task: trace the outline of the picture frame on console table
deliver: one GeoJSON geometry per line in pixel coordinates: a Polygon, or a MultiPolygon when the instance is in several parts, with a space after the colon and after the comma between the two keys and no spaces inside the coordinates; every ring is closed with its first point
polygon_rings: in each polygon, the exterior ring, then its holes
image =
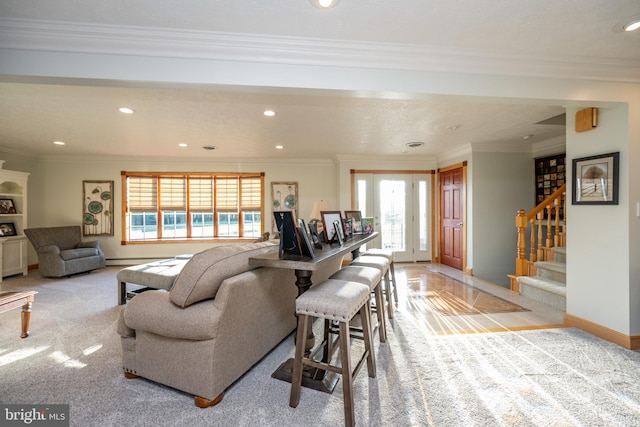
{"type": "Polygon", "coordinates": [[[340,234],[340,238],[343,242],[345,239],[345,234],[343,226],[343,221],[342,216],[340,211],[321,211],[322,222],[323,224],[325,236],[325,241],[330,242],[335,239],[336,228],[340,234]],[[334,228],[334,221],[338,222],[339,227],[334,228]]]}
{"type": "Polygon", "coordinates": [[[362,228],[362,216],[361,211],[349,210],[351,211],[345,211],[345,218],[351,218],[352,220],[352,230],[353,234],[361,234],[363,233],[362,228]]]}
{"type": "Polygon", "coordinates": [[[301,252],[300,243],[297,232],[293,212],[291,211],[277,211],[273,213],[277,230],[280,235],[279,259],[283,259],[289,256],[301,256],[301,252]]]}
{"type": "Polygon", "coordinates": [[[363,217],[362,220],[362,224],[363,234],[366,235],[373,233],[374,229],[374,218],[372,217],[363,217]]]}
{"type": "Polygon", "coordinates": [[[572,180],[573,184],[572,197],[572,205],[618,205],[618,192],[619,184],[618,180],[619,172],[619,151],[605,154],[573,159],[572,164],[572,180]]]}

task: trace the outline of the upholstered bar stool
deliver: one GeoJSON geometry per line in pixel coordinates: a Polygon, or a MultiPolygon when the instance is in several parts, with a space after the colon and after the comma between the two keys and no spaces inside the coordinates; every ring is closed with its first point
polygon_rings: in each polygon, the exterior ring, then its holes
{"type": "Polygon", "coordinates": [[[390,262],[387,257],[379,256],[359,256],[350,262],[349,266],[370,267],[379,269],[384,279],[385,284],[384,287],[384,292],[387,305],[387,315],[389,319],[393,319],[393,305],[392,301],[390,281],[389,276],[390,262]]]}
{"type": "Polygon", "coordinates": [[[332,279],[350,281],[360,283],[367,285],[374,294],[380,341],[385,343],[386,339],[386,323],[384,309],[384,298],[382,294],[382,290],[381,281],[382,277],[381,272],[378,268],[370,267],[363,267],[347,265],[339,270],[330,277],[332,279]]]}
{"type": "Polygon", "coordinates": [[[355,423],[354,400],[352,390],[353,380],[366,360],[369,377],[375,377],[376,373],[370,318],[370,291],[369,287],[360,283],[333,279],[328,279],[313,286],[296,299],[296,312],[299,317],[292,377],[290,400],[290,407],[297,407],[300,399],[303,365],[306,365],[340,374],[342,378],[344,401],[345,425],[352,427],[355,423]],[[339,322],[340,366],[332,365],[330,359],[324,362],[305,356],[305,342],[309,317],[314,317],[339,322]],[[361,314],[365,349],[353,370],[350,358],[350,339],[349,322],[357,313],[361,314]]]}
{"type": "Polygon", "coordinates": [[[397,285],[395,273],[394,258],[393,251],[382,249],[376,248],[372,248],[360,253],[360,256],[383,256],[387,258],[390,262],[390,274],[394,300],[397,308],[398,302],[397,285]]]}

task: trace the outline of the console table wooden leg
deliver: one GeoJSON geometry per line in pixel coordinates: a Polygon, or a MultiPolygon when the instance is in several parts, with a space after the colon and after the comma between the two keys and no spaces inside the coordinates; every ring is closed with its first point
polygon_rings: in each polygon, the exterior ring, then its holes
{"type": "MultiPolygon", "coordinates": [[[[295,270],[295,274],[297,279],[295,284],[298,288],[298,296],[302,295],[305,292],[311,287],[312,283],[311,279],[312,271],[304,270],[295,270]]],[[[307,354],[314,347],[315,343],[315,337],[312,326],[313,320],[311,316],[308,316],[308,321],[307,334],[305,347],[305,351],[307,354]]]]}
{"type": "Polygon", "coordinates": [[[21,321],[21,325],[22,329],[21,338],[26,338],[29,334],[30,320],[31,316],[32,302],[30,301],[22,306],[21,321]]]}

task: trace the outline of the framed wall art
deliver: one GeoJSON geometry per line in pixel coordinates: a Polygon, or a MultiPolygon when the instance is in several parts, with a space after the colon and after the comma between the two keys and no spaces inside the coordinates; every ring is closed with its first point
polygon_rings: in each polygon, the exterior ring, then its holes
{"type": "Polygon", "coordinates": [[[535,201],[534,206],[542,202],[559,188],[566,183],[566,155],[563,153],[557,155],[534,159],[535,179],[535,201]]]}
{"type": "Polygon", "coordinates": [[[618,180],[619,170],[619,152],[605,154],[573,159],[572,164],[572,180],[573,184],[572,195],[572,204],[577,205],[599,205],[603,204],[618,205],[618,190],[619,184],[618,180]]]}
{"type": "Polygon", "coordinates": [[[83,236],[114,236],[113,211],[113,181],[92,181],[84,180],[83,185],[83,236]]]}
{"type": "MultiPolygon", "coordinates": [[[[298,218],[298,182],[271,182],[271,188],[272,212],[288,211],[293,212],[294,218],[298,218]]],[[[275,223],[272,223],[272,230],[277,232],[275,223]]]]}

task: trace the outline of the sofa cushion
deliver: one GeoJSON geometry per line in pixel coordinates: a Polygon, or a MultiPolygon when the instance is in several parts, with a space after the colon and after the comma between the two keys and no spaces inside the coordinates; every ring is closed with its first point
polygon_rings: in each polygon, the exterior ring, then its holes
{"type": "Polygon", "coordinates": [[[176,279],[170,292],[170,298],[173,303],[181,307],[186,307],[196,302],[207,299],[214,298],[221,284],[226,278],[257,268],[249,265],[248,258],[272,252],[277,252],[278,246],[272,241],[256,243],[221,246],[215,247],[196,254],[188,261],[176,279]]]}
{"type": "Polygon", "coordinates": [[[74,259],[94,256],[98,256],[98,252],[97,248],[78,248],[74,249],[64,250],[60,252],[60,257],[66,261],[74,259]]]}

